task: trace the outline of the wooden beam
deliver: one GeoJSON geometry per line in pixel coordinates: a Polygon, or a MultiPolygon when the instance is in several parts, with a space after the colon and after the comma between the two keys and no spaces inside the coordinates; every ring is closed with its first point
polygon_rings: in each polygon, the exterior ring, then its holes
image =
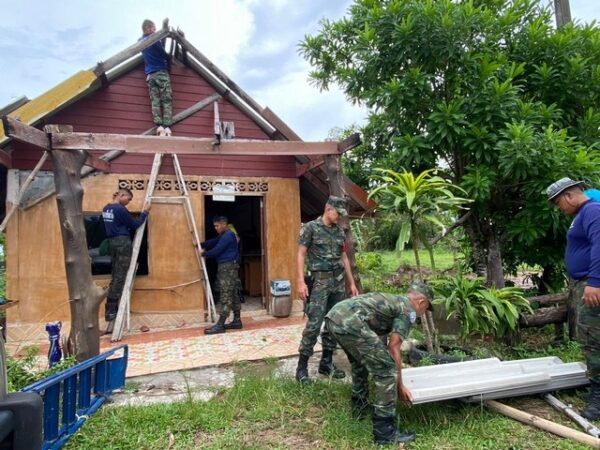
{"type": "Polygon", "coordinates": [[[197,59],[199,63],[205,67],[230,90],[238,96],[259,114],[263,108],[235,83],[211,61],[191,44],[182,34],[176,32],[171,34],[173,38],[177,40],[190,55],[197,59]]]}
{"type": "Polygon", "coordinates": [[[296,177],[300,177],[312,170],[323,165],[325,162],[324,156],[318,156],[310,160],[307,163],[296,166],[296,177]]]}
{"type": "Polygon", "coordinates": [[[270,109],[270,108],[266,107],[261,111],[261,115],[276,129],[276,133],[279,133],[285,140],[296,141],[301,141],[302,139],[276,114],[270,109]]]}
{"type": "Polygon", "coordinates": [[[34,127],[8,116],[3,116],[2,121],[6,135],[20,142],[26,143],[38,147],[43,150],[50,150],[48,135],[44,132],[34,127]]]}
{"type": "Polygon", "coordinates": [[[110,162],[92,155],[88,153],[88,156],[84,164],[95,169],[96,170],[108,173],[110,173],[110,169],[111,167],[110,162]]]}
{"type": "Polygon", "coordinates": [[[169,36],[169,30],[161,29],[146,39],[135,43],[103,62],[99,62],[92,70],[96,76],[100,76],[101,74],[106,72],[129,59],[156,42],[169,36]]]}
{"type": "MultiPolygon", "coordinates": [[[[189,108],[177,114],[173,118],[173,124],[177,123],[192,115],[220,98],[219,94],[213,94],[197,103],[189,108]]],[[[50,188],[44,192],[29,201],[22,206],[23,209],[29,209],[55,193],[54,188],[50,188]]],[[[104,154],[99,158],[105,161],[112,161],[124,153],[123,151],[115,150],[104,154]]],[[[95,171],[94,167],[87,166],[82,168],[81,175],[82,178],[87,176],[95,171]]],[[[154,135],[156,131],[156,126],[145,131],[142,135],[154,135]]]]}
{"type": "Polygon", "coordinates": [[[19,205],[23,196],[28,189],[30,185],[41,168],[48,158],[49,154],[47,151],[44,151],[39,161],[31,172],[28,176],[23,184],[20,188],[10,208],[5,215],[4,219],[0,225],[0,233],[4,231],[11,217],[12,217],[19,205]]]}
{"type": "Polygon", "coordinates": [[[304,154],[321,155],[338,154],[337,142],[298,142],[276,141],[236,140],[223,140],[220,145],[215,145],[214,139],[208,138],[165,137],[93,133],[60,133],[51,135],[52,148],[67,150],[99,150],[122,151],[133,153],[165,153],[167,149],[169,153],[184,154],[251,155],[300,155],[304,154]]]}
{"type": "Polygon", "coordinates": [[[362,143],[359,133],[355,133],[343,140],[338,143],[338,150],[340,154],[344,153],[356,147],[362,143]]]}
{"type": "Polygon", "coordinates": [[[343,178],[344,189],[349,196],[361,206],[365,211],[369,211],[373,209],[377,206],[376,202],[368,198],[368,194],[359,186],[354,183],[351,179],[344,175],[343,178]]]}

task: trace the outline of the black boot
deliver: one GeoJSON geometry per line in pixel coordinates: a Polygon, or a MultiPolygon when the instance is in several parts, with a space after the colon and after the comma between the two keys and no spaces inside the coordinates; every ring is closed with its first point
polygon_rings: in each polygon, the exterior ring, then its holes
{"type": "Polygon", "coordinates": [[[233,329],[242,329],[243,325],[240,317],[241,313],[240,311],[235,311],[233,320],[229,324],[225,324],[224,327],[226,330],[233,329]]]}
{"type": "Polygon", "coordinates": [[[301,383],[306,384],[310,383],[310,381],[308,373],[308,369],[307,365],[308,365],[309,356],[301,354],[299,356],[298,365],[296,371],[296,380],[301,383]]]}
{"type": "Polygon", "coordinates": [[[397,430],[395,423],[395,417],[384,417],[373,415],[373,429],[374,443],[382,445],[391,444],[406,443],[414,441],[416,437],[415,432],[404,432],[397,430]]]}
{"type": "Polygon", "coordinates": [[[226,317],[222,315],[220,315],[220,316],[217,323],[210,328],[204,330],[204,334],[209,335],[225,333],[226,329],[224,325],[225,323],[226,317]]]}
{"type": "Polygon", "coordinates": [[[323,350],[318,370],[319,374],[330,376],[337,379],[341,379],[345,377],[345,373],[343,370],[335,368],[337,367],[332,363],[333,351],[329,350],[323,350]]]}
{"type": "Polygon", "coordinates": [[[107,323],[115,320],[117,315],[118,309],[119,299],[117,298],[107,298],[105,306],[105,320],[107,323]]]}
{"type": "Polygon", "coordinates": [[[352,416],[357,419],[361,420],[371,416],[372,412],[372,407],[369,403],[367,398],[359,396],[352,395],[351,400],[352,412],[352,416]]]}
{"type": "Polygon", "coordinates": [[[591,380],[591,391],[589,395],[585,409],[582,411],[581,415],[585,418],[589,420],[596,420],[600,418],[600,383],[591,380]]]}

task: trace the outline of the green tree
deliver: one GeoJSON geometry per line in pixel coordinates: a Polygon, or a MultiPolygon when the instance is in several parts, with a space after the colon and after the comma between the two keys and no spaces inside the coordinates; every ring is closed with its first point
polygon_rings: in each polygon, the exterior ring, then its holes
{"type": "MultiPolygon", "coordinates": [[[[444,228],[441,218],[442,213],[450,211],[470,201],[467,199],[455,196],[453,191],[465,193],[463,190],[440,177],[432,174],[434,170],[427,170],[415,177],[412,173],[406,171],[399,173],[389,169],[376,169],[381,174],[375,177],[378,186],[369,194],[377,200],[379,208],[401,219],[405,219],[401,226],[399,235],[397,239],[396,249],[401,252],[410,240],[414,254],[419,276],[423,279],[419,253],[420,247],[423,243],[429,253],[432,269],[435,273],[435,266],[433,250],[423,232],[427,223],[444,228]]],[[[429,351],[434,350],[439,353],[439,345],[431,313],[427,312],[423,325],[426,337],[426,343],[429,351]]]]}
{"type": "Polygon", "coordinates": [[[463,187],[474,201],[470,217],[463,225],[471,243],[474,265],[480,273],[487,273],[487,283],[504,286],[503,259],[510,270],[522,262],[556,268],[562,256],[561,242],[568,221],[549,206],[543,192],[546,186],[564,175],[597,183],[600,177],[598,150],[594,146],[600,139],[600,30],[594,25],[570,24],[554,30],[551,11],[536,0],[357,0],[350,8],[347,16],[336,22],[323,20],[319,34],[305,37],[300,46],[302,55],[313,65],[312,81],[323,90],[334,82],[342,87],[350,101],[366,105],[371,111],[364,133],[365,151],[370,153],[373,167],[385,167],[395,170],[405,166],[415,171],[441,163],[449,168],[453,181],[463,187]]]}
{"type": "Polygon", "coordinates": [[[380,175],[373,176],[378,186],[372,190],[369,197],[374,197],[378,203],[378,208],[391,214],[402,222],[396,244],[396,251],[403,251],[406,244],[410,241],[414,254],[418,273],[423,279],[419,253],[422,244],[427,249],[430,256],[432,270],[435,271],[435,264],[433,250],[424,231],[429,229],[428,224],[436,226],[441,229],[445,228],[442,215],[446,212],[455,210],[470,201],[465,198],[456,196],[454,192],[465,194],[464,190],[436,175],[433,169],[423,171],[416,177],[410,172],[406,171],[399,173],[389,169],[375,169],[380,175]]]}

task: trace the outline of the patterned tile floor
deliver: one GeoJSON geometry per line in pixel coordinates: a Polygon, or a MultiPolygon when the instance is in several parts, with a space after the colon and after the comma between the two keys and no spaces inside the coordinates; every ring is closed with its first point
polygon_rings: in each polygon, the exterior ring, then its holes
{"type": "MultiPolygon", "coordinates": [[[[159,331],[125,336],[120,343],[111,343],[109,335],[101,338],[101,351],[123,344],[129,344],[129,362],[127,372],[128,377],[224,364],[247,360],[255,360],[270,357],[278,358],[297,354],[297,350],[305,320],[301,315],[282,319],[259,317],[243,317],[244,329],[232,331],[222,334],[208,336],[204,335],[204,328],[191,328],[172,331],[159,331]]],[[[321,351],[318,343],[314,351],[321,351]]]]}

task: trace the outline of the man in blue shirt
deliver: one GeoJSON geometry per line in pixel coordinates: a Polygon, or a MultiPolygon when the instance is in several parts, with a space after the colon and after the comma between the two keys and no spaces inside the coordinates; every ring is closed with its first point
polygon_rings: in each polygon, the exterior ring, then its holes
{"type": "MultiPolygon", "coordinates": [[[[157,127],[157,135],[162,136],[170,136],[172,133],[170,127],[172,124],[172,92],[169,73],[170,65],[170,61],[169,56],[166,52],[162,41],[158,41],[153,44],[142,51],[145,67],[146,80],[149,90],[153,120],[157,127]]],[[[143,35],[139,40],[145,40],[156,31],[155,23],[147,19],[142,24],[143,35]]]]}
{"type": "Polygon", "coordinates": [[[565,177],[550,185],[547,189],[548,200],[555,204],[566,214],[575,216],[567,233],[567,245],[565,255],[565,263],[570,280],[569,301],[571,305],[575,305],[578,329],[578,337],[582,344],[587,366],[587,374],[592,386],[591,394],[582,416],[590,420],[600,419],[600,203],[590,200],[582,191],[582,183],[565,177]]]}
{"type": "Polygon", "coordinates": [[[216,238],[207,241],[202,244],[201,255],[208,258],[215,258],[218,264],[217,277],[217,281],[219,289],[221,310],[218,322],[212,327],[205,330],[205,334],[214,334],[225,333],[227,329],[241,329],[243,326],[241,320],[241,306],[238,294],[239,280],[238,272],[239,270],[239,253],[237,236],[228,228],[228,219],[223,216],[216,216],[213,221],[214,227],[218,234],[216,238]],[[234,316],[233,321],[228,324],[224,324],[233,309],[234,316]]]}
{"type": "Polygon", "coordinates": [[[113,201],[104,207],[102,213],[111,259],[111,281],[109,286],[105,308],[105,319],[108,324],[115,320],[127,273],[131,262],[132,248],[131,233],[135,230],[146,220],[151,204],[146,203],[138,219],[134,220],[126,207],[134,196],[129,189],[121,188],[113,196],[113,201]]]}

